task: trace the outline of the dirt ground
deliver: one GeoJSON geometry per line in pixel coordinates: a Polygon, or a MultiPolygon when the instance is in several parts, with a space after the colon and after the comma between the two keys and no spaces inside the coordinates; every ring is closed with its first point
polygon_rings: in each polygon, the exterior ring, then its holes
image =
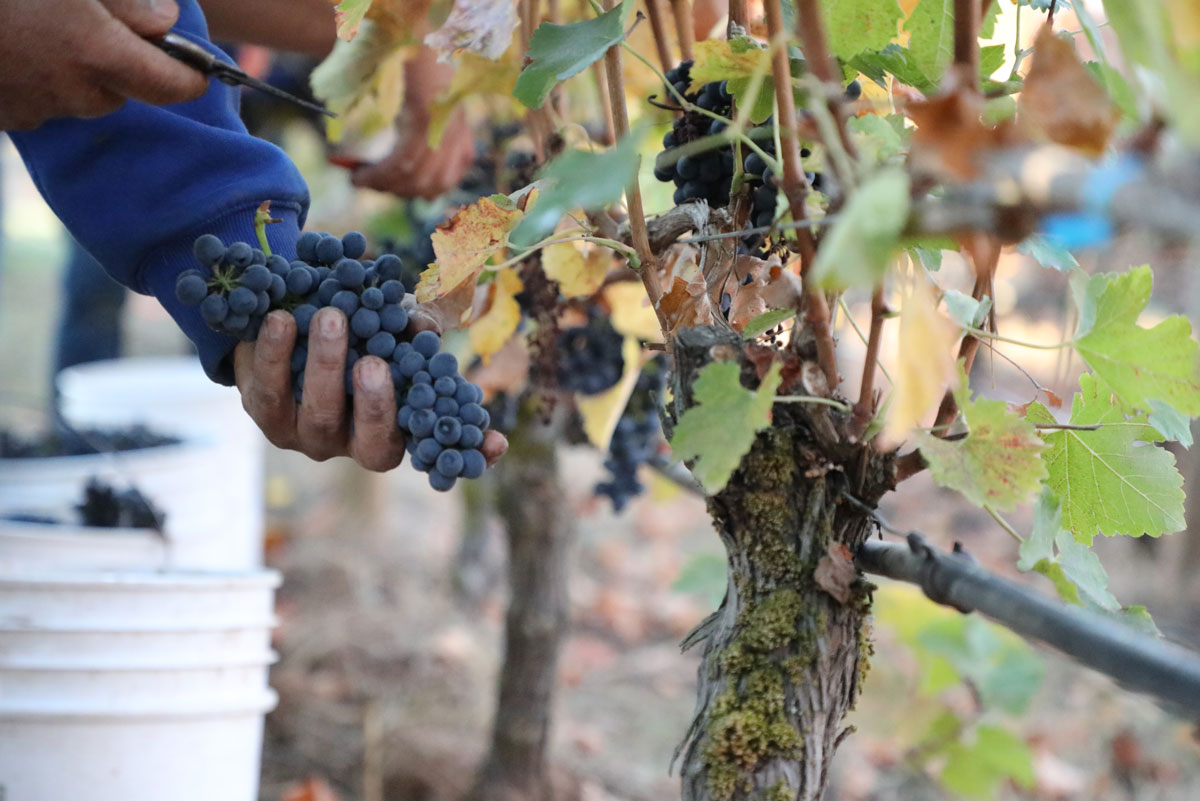
{"type": "MultiPolygon", "coordinates": [[[[418,474],[403,468],[385,476],[367,474],[342,461],[313,465],[297,455],[273,451],[268,458],[269,562],[284,572],[272,683],[280,693],[280,705],[267,719],[261,801],[456,801],[469,786],[488,737],[505,602],[503,535],[494,519],[485,529],[481,559],[458,562],[463,497],[433,493],[418,474]]],[[[566,491],[576,519],[571,580],[572,627],[563,652],[553,728],[553,766],[565,799],[664,801],[678,796],[678,780],[669,773],[672,752],[691,718],[697,659],[678,652],[679,639],[711,609],[712,597],[673,588],[681,572],[697,554],[721,554],[700,500],[660,487],[618,518],[589,494],[600,469],[596,453],[570,448],[562,454],[566,491]]],[[[1030,790],[1004,787],[997,798],[1096,801],[1190,801],[1200,797],[1200,750],[1191,724],[1040,647],[1047,668],[1044,683],[1028,712],[1013,724],[1035,751],[1035,784],[1030,790]]],[[[33,196],[7,146],[2,160],[5,177],[5,243],[0,265],[0,394],[6,414],[26,416],[47,400],[50,350],[62,236],[33,196]]],[[[836,756],[829,801],[919,801],[948,798],[931,777],[939,766],[915,767],[911,759],[918,735],[912,701],[919,676],[912,654],[886,628],[877,628],[873,667],[852,721],[857,728],[836,756]]],[[[1097,546],[1123,603],[1146,603],[1166,635],[1200,647],[1200,589],[1181,566],[1191,532],[1160,543],[1102,541],[1097,546]]],[[[887,500],[883,511],[900,526],[922,530],[944,548],[959,540],[983,563],[1012,574],[1016,546],[988,517],[921,477],[887,500]]],[[[179,352],[185,343],[152,301],[137,298],[127,313],[131,353],[179,352]]],[[[1008,332],[1029,339],[1060,337],[1059,325],[1039,320],[1044,287],[1028,288],[1006,283],[1008,332]],[[1014,316],[1017,298],[1032,299],[1014,316]]],[[[1016,374],[997,360],[995,393],[1019,401],[1029,397],[1016,374]]],[[[967,710],[972,694],[961,688],[946,693],[946,704],[967,710]]],[[[1057,366],[1039,363],[1032,369],[1049,382],[1057,366]]],[[[1014,514],[1012,524],[1027,529],[1028,519],[1014,514]]]]}

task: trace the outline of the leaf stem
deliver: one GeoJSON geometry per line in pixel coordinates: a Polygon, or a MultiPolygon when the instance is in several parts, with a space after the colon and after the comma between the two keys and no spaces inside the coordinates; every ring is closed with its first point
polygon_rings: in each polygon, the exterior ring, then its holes
{"type": "Polygon", "coordinates": [[[1059,350],[1073,346],[1072,340],[1050,345],[1028,342],[1014,339],[981,329],[970,327],[964,327],[964,331],[977,338],[1001,342],[1025,348],[1041,350],[1059,350]]]}
{"type": "Polygon", "coordinates": [[[984,504],[983,508],[997,523],[1004,530],[1019,544],[1024,542],[1024,539],[992,506],[984,504]]]}
{"type": "Polygon", "coordinates": [[[830,406],[846,414],[850,414],[854,411],[849,405],[833,399],[816,396],[778,396],[773,399],[774,402],[793,403],[807,403],[830,406]]]}

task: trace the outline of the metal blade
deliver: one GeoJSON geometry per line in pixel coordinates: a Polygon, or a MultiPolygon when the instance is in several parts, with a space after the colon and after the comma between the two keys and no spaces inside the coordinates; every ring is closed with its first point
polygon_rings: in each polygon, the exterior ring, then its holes
{"type": "Polygon", "coordinates": [[[271,84],[248,75],[240,70],[226,70],[220,77],[224,80],[226,76],[235,82],[266,93],[281,99],[332,118],[337,118],[337,114],[318,104],[305,100],[276,87],[271,84]]]}

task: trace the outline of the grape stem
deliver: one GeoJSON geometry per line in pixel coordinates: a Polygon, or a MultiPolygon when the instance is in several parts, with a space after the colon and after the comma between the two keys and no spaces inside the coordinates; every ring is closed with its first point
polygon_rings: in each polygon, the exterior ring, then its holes
{"type": "Polygon", "coordinates": [[[254,218],[254,227],[257,239],[261,249],[266,256],[273,256],[266,234],[266,225],[282,222],[279,218],[273,218],[270,214],[270,201],[263,201],[256,210],[254,218]]]}

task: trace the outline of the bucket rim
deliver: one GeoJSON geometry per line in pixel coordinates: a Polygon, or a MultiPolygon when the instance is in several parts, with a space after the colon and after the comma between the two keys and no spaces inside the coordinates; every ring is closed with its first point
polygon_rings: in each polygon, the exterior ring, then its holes
{"type": "Polygon", "coordinates": [[[209,570],[169,568],[149,570],[81,571],[75,572],[62,570],[15,574],[0,574],[0,594],[12,590],[48,591],[66,589],[103,591],[110,590],[159,592],[175,589],[182,589],[215,592],[244,589],[277,589],[283,581],[279,571],[270,568],[238,570],[209,570]]]}

